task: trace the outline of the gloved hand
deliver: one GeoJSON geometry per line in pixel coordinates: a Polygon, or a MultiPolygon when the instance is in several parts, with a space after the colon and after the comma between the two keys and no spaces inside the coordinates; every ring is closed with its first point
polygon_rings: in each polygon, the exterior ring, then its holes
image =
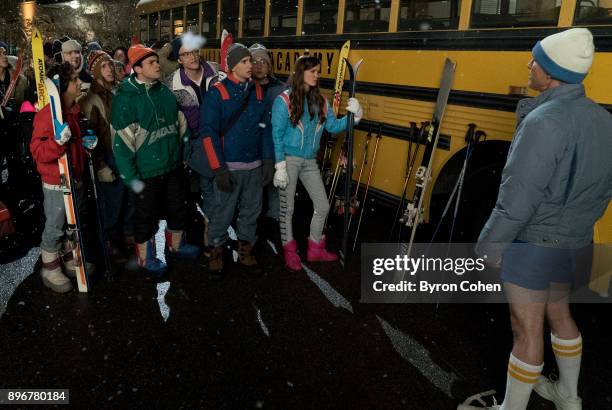
{"type": "Polygon", "coordinates": [[[61,123],[55,119],[53,121],[54,125],[54,129],[55,135],[54,140],[58,145],[62,146],[70,139],[72,135],[69,127],[67,123],[61,123]]]}
{"type": "Polygon", "coordinates": [[[274,164],[272,160],[264,160],[263,162],[262,175],[262,187],[264,187],[268,185],[272,180],[274,175],[274,164]]]}
{"type": "Polygon", "coordinates": [[[354,121],[355,125],[359,123],[363,116],[363,111],[361,106],[359,102],[356,98],[353,97],[348,99],[348,103],[346,109],[348,111],[353,113],[354,115],[354,121]]]}
{"type": "Polygon", "coordinates": [[[233,191],[235,182],[231,173],[227,168],[223,167],[213,172],[215,173],[214,180],[219,190],[226,193],[230,193],[233,191]]]}
{"type": "Polygon", "coordinates": [[[99,182],[110,183],[116,180],[116,178],[113,172],[108,166],[105,166],[97,171],[97,175],[99,182]]]}
{"type": "Polygon", "coordinates": [[[134,193],[139,194],[143,191],[145,187],[145,183],[141,180],[137,179],[135,179],[131,181],[130,186],[132,189],[134,193]]]}
{"type": "Polygon", "coordinates": [[[289,179],[288,174],[286,168],[286,161],[282,161],[275,164],[276,171],[274,174],[273,182],[274,186],[281,189],[285,189],[289,183],[289,179]]]}
{"type": "Polygon", "coordinates": [[[82,140],[83,147],[88,150],[92,150],[97,146],[98,140],[98,139],[94,131],[90,129],[89,129],[85,131],[85,135],[83,135],[82,140]]]}

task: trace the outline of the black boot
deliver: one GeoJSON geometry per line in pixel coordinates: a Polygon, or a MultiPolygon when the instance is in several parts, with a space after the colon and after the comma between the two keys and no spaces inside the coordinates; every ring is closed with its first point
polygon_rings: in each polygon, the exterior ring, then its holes
{"type": "Polygon", "coordinates": [[[247,241],[238,240],[238,261],[242,267],[243,267],[251,274],[255,275],[259,275],[263,273],[263,270],[258,263],[252,252],[254,247],[247,241]]]}

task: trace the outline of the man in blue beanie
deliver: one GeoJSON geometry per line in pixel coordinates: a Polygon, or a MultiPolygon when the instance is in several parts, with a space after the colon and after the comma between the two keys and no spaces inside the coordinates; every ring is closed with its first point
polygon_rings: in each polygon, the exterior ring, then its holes
{"type": "MultiPolygon", "coordinates": [[[[593,37],[587,28],[575,28],[548,36],[534,46],[529,64],[529,87],[541,93],[536,97],[522,100],[517,105],[517,127],[503,172],[497,203],[478,239],[477,252],[492,265],[501,268],[501,276],[509,301],[514,342],[508,365],[506,390],[503,403],[489,408],[508,410],[525,410],[532,390],[554,403],[557,409],[578,410],[583,407],[577,390],[583,342],[580,332],[571,315],[568,302],[570,292],[590,260],[594,224],[603,214],[612,195],[612,139],[610,135],[612,116],[603,108],[586,97],[582,83],[592,65],[594,53],[593,37]],[[551,330],[550,338],[559,372],[559,380],[553,381],[540,375],[543,368],[545,317],[551,330]]],[[[466,403],[459,406],[460,410],[477,408],[466,403]]]]}

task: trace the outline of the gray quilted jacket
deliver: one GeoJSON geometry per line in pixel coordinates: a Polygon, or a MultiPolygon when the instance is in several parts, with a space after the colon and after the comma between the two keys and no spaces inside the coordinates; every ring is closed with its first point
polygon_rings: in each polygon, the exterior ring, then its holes
{"type": "Polygon", "coordinates": [[[517,108],[517,127],[502,176],[499,194],[495,207],[480,235],[479,245],[495,243],[506,244],[519,240],[546,246],[574,248],[585,246],[592,241],[594,224],[603,214],[612,196],[612,116],[603,108],[586,97],[583,84],[564,84],[558,87],[545,91],[537,97],[521,100],[517,108]]]}

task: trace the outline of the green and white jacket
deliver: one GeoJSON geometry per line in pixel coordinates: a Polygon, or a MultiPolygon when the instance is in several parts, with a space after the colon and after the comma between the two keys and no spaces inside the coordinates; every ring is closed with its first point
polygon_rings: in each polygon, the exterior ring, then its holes
{"type": "Polygon", "coordinates": [[[121,177],[126,185],[130,186],[135,179],[143,180],[165,174],[181,166],[182,160],[182,145],[189,140],[189,132],[184,115],[179,111],[176,99],[172,92],[159,81],[149,85],[138,81],[133,73],[129,78],[122,82],[118,91],[112,102],[113,151],[121,177]]]}

